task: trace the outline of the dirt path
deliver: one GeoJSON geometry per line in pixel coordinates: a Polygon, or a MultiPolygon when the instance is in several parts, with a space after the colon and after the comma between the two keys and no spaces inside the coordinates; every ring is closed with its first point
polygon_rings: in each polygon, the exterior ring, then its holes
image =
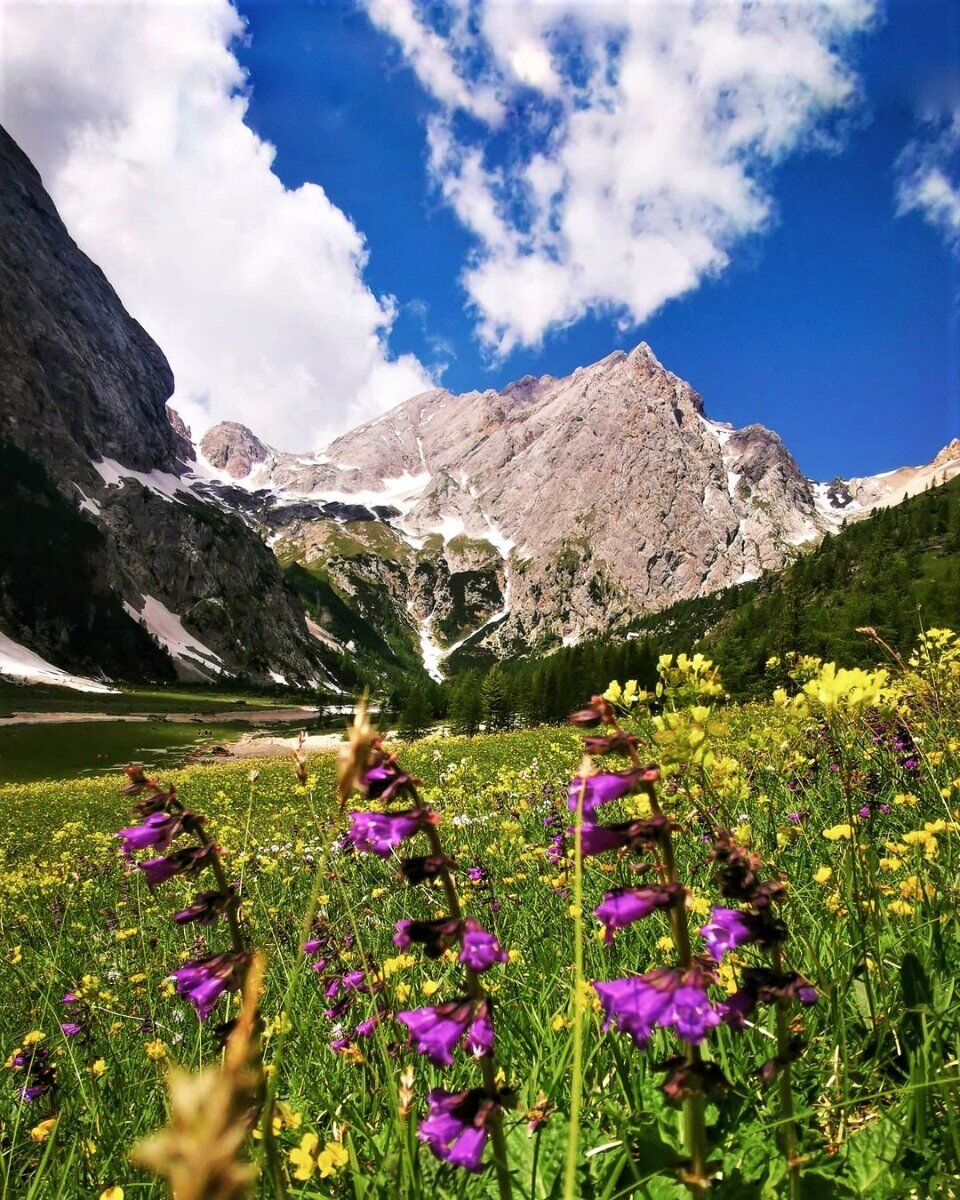
{"type": "MultiPolygon", "coordinates": [[[[216,760],[221,762],[224,757],[241,758],[270,758],[281,757],[287,754],[292,755],[299,745],[299,736],[285,738],[280,736],[249,733],[244,733],[238,740],[228,743],[229,755],[220,756],[198,755],[198,761],[216,760]]],[[[343,744],[343,735],[339,733],[310,734],[304,739],[303,747],[308,753],[336,749],[343,744]]]]}

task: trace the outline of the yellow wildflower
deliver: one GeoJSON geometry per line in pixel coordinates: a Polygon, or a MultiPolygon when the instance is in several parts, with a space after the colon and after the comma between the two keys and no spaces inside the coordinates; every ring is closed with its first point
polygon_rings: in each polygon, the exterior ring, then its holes
{"type": "Polygon", "coordinates": [[[349,1155],[341,1143],[328,1141],[318,1156],[316,1162],[318,1172],[322,1178],[334,1175],[349,1162],[349,1155]]]}
{"type": "Polygon", "coordinates": [[[55,1127],[58,1119],[55,1115],[41,1121],[31,1129],[30,1134],[31,1140],[36,1143],[43,1143],[55,1127]]]}
{"type": "Polygon", "coordinates": [[[825,884],[832,878],[833,872],[832,868],[828,866],[820,866],[815,872],[813,876],[814,883],[825,884]]]}
{"type": "Polygon", "coordinates": [[[294,1175],[297,1180],[306,1181],[313,1175],[316,1165],[316,1153],[319,1142],[318,1135],[311,1133],[307,1133],[302,1136],[299,1147],[290,1150],[289,1159],[295,1168],[294,1175]]]}

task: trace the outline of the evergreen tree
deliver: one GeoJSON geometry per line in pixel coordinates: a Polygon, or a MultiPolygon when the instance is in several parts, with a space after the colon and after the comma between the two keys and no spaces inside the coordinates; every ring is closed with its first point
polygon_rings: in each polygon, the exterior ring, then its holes
{"type": "Polygon", "coordinates": [[[449,720],[453,732],[472,736],[477,733],[484,716],[484,706],[481,688],[482,679],[478,671],[468,670],[456,678],[450,690],[449,709],[449,720]]]}
{"type": "Polygon", "coordinates": [[[487,731],[506,729],[513,724],[515,713],[510,687],[510,682],[501,664],[497,663],[492,666],[484,678],[481,690],[484,721],[487,731]]]}
{"type": "Polygon", "coordinates": [[[421,738],[431,724],[433,715],[429,697],[425,688],[419,684],[414,684],[408,692],[400,707],[399,722],[399,732],[404,739],[421,738]]]}

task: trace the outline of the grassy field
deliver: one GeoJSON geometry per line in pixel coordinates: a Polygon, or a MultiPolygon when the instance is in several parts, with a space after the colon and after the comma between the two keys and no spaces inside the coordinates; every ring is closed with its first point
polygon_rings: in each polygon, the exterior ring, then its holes
{"type": "Polygon", "coordinates": [[[267,693],[186,685],[182,684],[170,687],[139,688],[123,686],[117,693],[90,693],[48,685],[22,685],[0,678],[0,717],[9,716],[16,712],[91,712],[125,715],[132,713],[150,714],[223,712],[232,709],[241,710],[323,704],[323,699],[307,694],[278,689],[267,693]]]}
{"type": "MultiPolygon", "coordinates": [[[[300,785],[288,760],[164,772],[222,850],[225,878],[240,884],[242,937],[266,954],[264,1061],[278,1102],[271,1138],[253,1137],[246,1152],[262,1167],[256,1195],[467,1198],[505,1195],[492,1166],[474,1175],[435,1157],[417,1137],[430,1089],[501,1088],[506,1172],[514,1197],[668,1198],[689,1196],[680,1115],[663,1091],[665,1059],[692,1054],[673,1029],[655,1027],[646,1050],[605,1021],[592,985],[675,964],[680,924],[701,956],[707,947],[698,931],[722,900],[711,852],[721,827],[733,832],[735,846],[762,856],[761,879],[786,885],[775,907],[787,935],[773,953],[758,943],[738,945],[711,971],[708,1009],[719,1012],[751,969],[779,962],[816,988],[816,1004],[786,996],[710,1030],[696,1056],[728,1084],[702,1101],[696,1085],[684,1103],[685,1121],[698,1103],[713,1195],[736,1199],[796,1197],[960,1197],[960,1045],[957,810],[960,805],[960,645],[948,638],[893,680],[874,673],[832,674],[812,662],[794,664],[792,694],[744,707],[725,706],[703,666],[666,665],[654,719],[630,692],[619,697],[624,728],[635,730],[641,759],[660,761],[665,777],[652,794],[678,826],[658,850],[578,855],[566,794],[581,762],[580,736],[568,728],[425,740],[399,749],[450,859],[462,907],[496,935],[506,958],[478,977],[493,1002],[494,1057],[479,1062],[461,1048],[444,1069],[413,1052],[396,1013],[453,1000],[471,985],[453,947],[434,958],[393,944],[396,922],[450,915],[442,882],[405,884],[396,857],[359,853],[343,840],[333,755],[314,757],[300,785]],[[668,877],[667,848],[684,888],[684,905],[622,927],[609,945],[593,911],[614,886],[645,887],[668,877]],[[299,924],[312,915],[309,969],[298,970],[299,924]]],[[[171,1058],[192,1072],[219,1061],[213,1027],[238,1011],[227,995],[202,1022],[168,977],[186,962],[231,947],[226,924],[176,925],[168,917],[215,879],[174,878],[151,892],[143,871],[127,867],[113,832],[132,821],[119,776],[0,788],[0,912],[5,962],[0,978],[0,1022],[10,1069],[0,1099],[0,1177],[10,1198],[161,1197],[163,1183],[129,1161],[130,1148],[167,1121],[165,1066],[171,1058]],[[28,1103],[18,1091],[42,1062],[52,1064],[53,1084],[28,1103]]],[[[597,811],[597,821],[650,820],[650,800],[643,788],[597,811]]],[[[427,834],[419,832],[398,854],[434,853],[427,834]]],[[[210,1136],[202,1123],[178,1134],[181,1146],[210,1136]]],[[[602,771],[624,770],[625,759],[597,759],[602,771]]]]}

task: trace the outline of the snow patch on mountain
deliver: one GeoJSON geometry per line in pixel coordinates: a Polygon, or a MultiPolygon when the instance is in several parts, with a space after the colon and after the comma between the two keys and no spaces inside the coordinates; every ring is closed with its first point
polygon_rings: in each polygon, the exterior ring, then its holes
{"type": "Polygon", "coordinates": [[[199,668],[218,675],[227,673],[221,658],[187,631],[184,627],[180,617],[173,613],[154,597],[146,596],[140,611],[124,600],[124,607],[128,614],[146,628],[157,641],[179,662],[195,669],[199,668]]]}
{"type": "Polygon", "coordinates": [[[71,674],[57,667],[26,647],[16,642],[0,631],[0,675],[20,679],[28,683],[56,685],[83,692],[115,694],[118,690],[100,682],[71,674]]]}
{"type": "Polygon", "coordinates": [[[91,464],[100,475],[105,485],[122,487],[126,481],[133,480],[170,502],[181,502],[178,498],[180,493],[192,493],[191,480],[157,469],[147,472],[142,472],[126,466],[111,458],[104,458],[91,464]]]}

